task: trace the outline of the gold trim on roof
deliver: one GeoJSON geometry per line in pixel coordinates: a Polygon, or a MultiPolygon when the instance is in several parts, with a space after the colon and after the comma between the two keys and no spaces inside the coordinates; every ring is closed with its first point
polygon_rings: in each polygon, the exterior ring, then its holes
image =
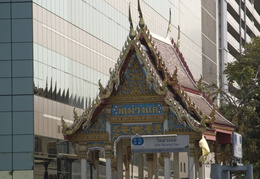
{"type": "Polygon", "coordinates": [[[136,34],[134,30],[133,25],[131,14],[131,4],[129,1],[129,16],[130,30],[129,36],[131,40],[132,39],[133,40],[135,38],[136,34]]]}
{"type": "Polygon", "coordinates": [[[214,123],[215,121],[215,113],[216,107],[214,104],[211,113],[208,115],[207,115],[199,109],[191,99],[185,90],[180,86],[178,87],[180,88],[174,88],[175,93],[180,97],[183,103],[186,110],[190,113],[194,113],[200,120],[201,125],[206,126],[206,124],[210,123],[214,123]]]}
{"type": "MultiPolygon", "coordinates": [[[[149,86],[150,84],[150,89],[153,89],[158,96],[164,96],[165,102],[170,106],[170,110],[178,115],[178,118],[182,124],[186,125],[186,123],[194,130],[200,132],[205,131],[206,127],[205,123],[210,123],[214,122],[214,117],[215,113],[213,110],[211,116],[207,116],[201,111],[198,108],[185,91],[180,86],[178,83],[178,72],[177,67],[172,75],[170,74],[157,48],[146,24],[144,23],[143,16],[140,6],[140,1],[138,0],[138,11],[140,20],[135,32],[133,28],[132,20],[129,3],[129,12],[130,32],[120,54],[113,70],[109,69],[110,79],[105,87],[103,87],[99,80],[99,96],[85,112],[80,117],[74,115],[75,120],[71,126],[67,127],[66,123],[62,119],[63,133],[65,135],[69,135],[77,131],[83,122],[83,128],[90,126],[94,122],[92,118],[94,113],[99,105],[105,100],[110,97],[113,91],[117,90],[123,79],[123,76],[125,72],[125,66],[131,57],[131,54],[135,53],[138,58],[140,64],[146,74],[146,81],[149,86]],[[174,98],[168,96],[169,88],[172,88],[176,94],[180,97],[184,105],[184,109],[174,98]],[[201,124],[189,114],[193,113],[201,120],[201,124]],[[162,72],[162,77],[158,75],[157,70],[162,72]],[[154,58],[155,66],[150,59],[150,58],[154,58]],[[149,47],[149,51],[144,49],[149,47]],[[179,86],[179,88],[175,88],[174,86],[179,86]],[[148,52],[150,56],[147,56],[148,52]]],[[[127,102],[120,98],[114,100],[118,101],[127,102]]],[[[130,96],[127,98],[135,98],[130,96]]],[[[176,52],[178,57],[180,55],[176,52]]],[[[110,102],[110,99],[106,100],[110,102]]]]}
{"type": "Polygon", "coordinates": [[[142,29],[145,25],[144,21],[143,16],[140,5],[140,0],[138,0],[138,9],[140,21],[139,19],[139,25],[142,29]]]}
{"type": "Polygon", "coordinates": [[[179,122],[185,126],[188,124],[194,131],[199,132],[204,132],[206,130],[206,126],[201,125],[198,121],[197,121],[183,108],[179,102],[175,100],[172,96],[168,95],[167,95],[164,100],[170,107],[169,109],[178,116],[177,117],[177,118],[179,122]]]}

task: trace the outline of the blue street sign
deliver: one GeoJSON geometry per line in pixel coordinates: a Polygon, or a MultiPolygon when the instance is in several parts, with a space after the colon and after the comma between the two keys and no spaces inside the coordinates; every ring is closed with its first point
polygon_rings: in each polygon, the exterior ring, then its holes
{"type": "Polygon", "coordinates": [[[144,143],[144,139],[141,137],[136,137],[132,138],[132,144],[135,145],[143,145],[144,143]]]}

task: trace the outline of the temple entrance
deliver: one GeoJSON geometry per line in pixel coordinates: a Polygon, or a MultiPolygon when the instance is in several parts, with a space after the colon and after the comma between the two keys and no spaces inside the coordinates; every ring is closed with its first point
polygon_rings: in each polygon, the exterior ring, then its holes
{"type": "MultiPolygon", "coordinates": [[[[125,179],[132,179],[136,178],[143,179],[161,179],[186,178],[190,175],[189,170],[189,159],[188,152],[183,151],[188,151],[189,147],[187,146],[182,147],[183,141],[176,141],[176,135],[169,135],[151,136],[144,136],[144,143],[153,142],[147,146],[141,145],[140,136],[136,137],[136,135],[132,136],[128,136],[124,135],[117,138],[114,143],[114,151],[113,155],[100,147],[92,147],[87,150],[86,157],[82,159],[81,168],[82,166],[82,178],[92,178],[99,179],[108,178],[111,174],[111,178],[116,179],[120,178],[125,179]],[[172,144],[178,147],[167,147],[165,146],[172,144]],[[153,146],[157,146],[161,144],[161,148],[153,148],[153,146]],[[138,144],[138,147],[137,147],[132,144],[138,144]],[[88,164],[85,164],[85,159],[88,164]],[[153,141],[157,140],[157,142],[153,141]]],[[[183,143],[189,144],[189,140],[183,143]]]]}
{"type": "Polygon", "coordinates": [[[228,161],[229,152],[228,148],[232,142],[232,136],[235,126],[219,114],[216,107],[201,90],[201,83],[202,79],[196,82],[191,74],[182,54],[172,38],[152,37],[147,26],[145,25],[140,6],[139,0],[138,7],[140,22],[135,32],[129,10],[130,32],[114,69],[109,71],[110,79],[105,87],[98,81],[99,93],[90,106],[80,116],[74,109],[74,122],[70,126],[62,119],[63,132],[64,138],[72,142],[77,156],[81,161],[81,178],[86,179],[91,171],[95,179],[99,179],[99,173],[100,153],[104,154],[106,179],[127,179],[142,178],[153,179],[187,178],[191,179],[198,178],[205,178],[202,166],[211,150],[222,154],[215,157],[217,162],[228,161]],[[91,165],[93,170],[87,170],[87,162],[91,165]],[[210,147],[207,142],[211,143],[210,147]]]}
{"type": "Polygon", "coordinates": [[[158,153],[136,153],[132,152],[131,143],[132,139],[131,138],[125,139],[125,138],[120,140],[117,144],[116,157],[117,155],[117,172],[116,172],[114,177],[116,178],[120,178],[129,179],[136,178],[145,179],[143,178],[151,179],[155,178],[156,179],[163,179],[166,172],[163,171],[166,169],[170,176],[170,170],[169,166],[165,167],[164,166],[164,156],[170,158],[170,153],[167,154],[169,155],[163,154],[165,155],[158,153]]]}

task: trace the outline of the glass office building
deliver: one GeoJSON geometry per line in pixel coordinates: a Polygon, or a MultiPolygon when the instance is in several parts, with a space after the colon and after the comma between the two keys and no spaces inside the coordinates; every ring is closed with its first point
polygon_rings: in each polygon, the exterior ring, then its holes
{"type": "MultiPolygon", "coordinates": [[[[128,5],[131,1],[132,15],[135,26],[138,21],[137,0],[123,0],[119,1],[109,0],[0,0],[0,145],[0,178],[14,179],[19,178],[80,178],[80,165],[74,154],[73,145],[64,140],[61,130],[61,116],[70,125],[73,120],[73,108],[80,114],[88,107],[96,96],[98,91],[98,79],[105,85],[109,77],[109,68],[113,68],[129,32],[128,11],[128,5]]],[[[209,66],[216,70],[214,80],[217,80],[219,63],[218,52],[218,9],[218,0],[211,3],[206,0],[163,0],[159,1],[149,0],[142,0],[141,4],[145,22],[153,33],[162,36],[166,36],[168,25],[170,7],[172,14],[172,35],[176,42],[178,34],[177,26],[180,26],[180,48],[196,80],[203,74],[208,81],[212,80],[209,66]]],[[[254,22],[257,21],[259,27],[259,17],[254,8],[251,12],[254,22]]],[[[245,7],[251,8],[248,2],[245,7]]]]}

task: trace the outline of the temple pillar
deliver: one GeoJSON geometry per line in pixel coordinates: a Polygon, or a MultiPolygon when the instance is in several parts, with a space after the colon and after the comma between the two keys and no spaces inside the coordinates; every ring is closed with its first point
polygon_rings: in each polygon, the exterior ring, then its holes
{"type": "Polygon", "coordinates": [[[159,172],[158,167],[158,160],[157,162],[158,158],[157,153],[153,153],[153,165],[154,179],[158,179],[159,172]]]}
{"type": "Polygon", "coordinates": [[[87,154],[86,156],[87,152],[87,145],[83,144],[76,144],[75,147],[75,151],[78,155],[80,159],[81,163],[81,179],[87,179],[87,154]]]}
{"type": "Polygon", "coordinates": [[[179,161],[179,152],[174,152],[174,179],[179,179],[180,177],[179,161]]]}
{"type": "Polygon", "coordinates": [[[130,170],[131,156],[131,150],[130,146],[127,146],[125,151],[124,152],[124,157],[125,171],[125,177],[126,179],[130,179],[130,170]]]}
{"type": "Polygon", "coordinates": [[[143,154],[141,153],[142,154],[138,154],[138,177],[139,179],[143,179],[144,177],[143,166],[144,168],[143,154]]]}
{"type": "Polygon", "coordinates": [[[93,167],[94,170],[93,171],[93,178],[95,179],[99,179],[99,151],[97,150],[96,150],[92,151],[92,153],[93,157],[92,155],[93,167]]]}
{"type": "Polygon", "coordinates": [[[116,167],[117,169],[117,173],[116,171],[117,175],[117,178],[119,179],[123,178],[123,145],[122,147],[123,143],[122,140],[118,142],[117,145],[117,157],[116,155],[117,159],[117,165],[116,163],[117,167],[116,167]]]}
{"type": "Polygon", "coordinates": [[[170,179],[170,156],[172,156],[168,153],[162,153],[161,157],[162,156],[164,160],[164,178],[166,179],[170,179]]]}
{"type": "Polygon", "coordinates": [[[112,160],[113,156],[112,151],[112,147],[111,143],[106,143],[105,147],[105,151],[106,165],[106,179],[112,179],[112,160]]]}
{"type": "Polygon", "coordinates": [[[152,179],[153,175],[153,153],[147,153],[146,156],[147,160],[148,174],[148,179],[152,179]]]}
{"type": "Polygon", "coordinates": [[[202,163],[199,167],[198,172],[199,170],[199,178],[205,178],[205,165],[202,163]]]}
{"type": "Polygon", "coordinates": [[[111,158],[106,158],[106,179],[112,179],[111,165],[111,158]]]}
{"type": "Polygon", "coordinates": [[[189,179],[194,179],[195,177],[195,168],[194,157],[190,155],[188,157],[188,167],[189,175],[189,179]]]}
{"type": "Polygon", "coordinates": [[[195,166],[194,155],[195,149],[194,140],[190,140],[189,145],[190,149],[189,147],[188,158],[188,171],[189,173],[188,172],[189,179],[195,179],[195,166]]]}
{"type": "Polygon", "coordinates": [[[87,159],[85,158],[81,158],[81,179],[87,179],[87,159]]]}

